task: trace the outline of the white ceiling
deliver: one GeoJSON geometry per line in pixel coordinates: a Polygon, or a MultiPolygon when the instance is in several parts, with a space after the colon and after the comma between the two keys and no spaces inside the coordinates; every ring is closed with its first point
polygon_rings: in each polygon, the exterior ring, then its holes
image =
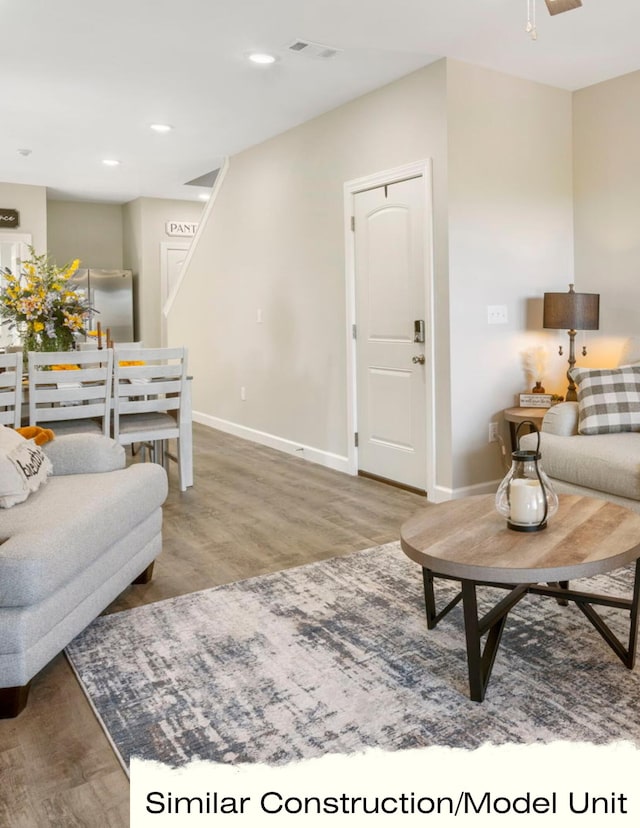
{"type": "Polygon", "coordinates": [[[81,0],[0,0],[1,85],[0,90],[0,181],[48,186],[50,198],[124,202],[140,196],[192,199],[205,189],[184,185],[218,166],[228,156],[445,56],[572,90],[640,69],[640,2],[636,0],[584,0],[584,7],[551,17],[542,0],[536,0],[538,39],[534,43],[525,32],[527,0],[81,0]],[[288,44],[301,38],[343,49],[332,59],[322,60],[285,52],[288,44]],[[272,51],[281,58],[271,67],[258,67],[247,62],[245,54],[255,49],[272,51]],[[171,123],[175,129],[165,136],[150,132],[149,123],[171,123]],[[122,164],[110,169],[101,163],[104,158],[117,158],[122,164]],[[31,149],[29,156],[20,156],[17,149],[31,149]]]}

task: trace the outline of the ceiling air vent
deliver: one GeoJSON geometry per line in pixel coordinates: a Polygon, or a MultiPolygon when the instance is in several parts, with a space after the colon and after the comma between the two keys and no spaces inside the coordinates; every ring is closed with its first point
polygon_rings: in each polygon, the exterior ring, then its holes
{"type": "Polygon", "coordinates": [[[340,49],[305,40],[297,39],[292,42],[286,47],[288,51],[304,55],[315,58],[326,59],[331,58],[343,50],[340,49]]]}

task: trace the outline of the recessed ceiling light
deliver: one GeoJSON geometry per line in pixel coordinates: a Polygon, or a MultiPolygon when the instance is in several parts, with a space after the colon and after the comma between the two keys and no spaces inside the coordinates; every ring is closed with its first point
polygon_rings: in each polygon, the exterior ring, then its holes
{"type": "Polygon", "coordinates": [[[206,193],[200,193],[198,197],[200,200],[207,201],[210,199],[210,195],[206,193]]]}
{"type": "Polygon", "coordinates": [[[174,128],[170,125],[166,124],[155,123],[157,124],[151,124],[150,127],[153,131],[160,133],[166,133],[172,130],[174,128]]]}
{"type": "Polygon", "coordinates": [[[248,57],[250,61],[257,64],[264,65],[272,64],[277,61],[274,55],[266,53],[251,53],[248,57]]]}
{"type": "Polygon", "coordinates": [[[115,159],[103,159],[102,163],[107,166],[112,166],[114,167],[120,165],[120,161],[115,159]]]}

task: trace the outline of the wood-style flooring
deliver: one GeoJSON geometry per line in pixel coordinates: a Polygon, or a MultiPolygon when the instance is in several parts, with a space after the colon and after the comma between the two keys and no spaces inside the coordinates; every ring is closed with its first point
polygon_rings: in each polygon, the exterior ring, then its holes
{"type": "MultiPolygon", "coordinates": [[[[115,611],[350,552],[398,539],[401,522],[427,503],[423,497],[370,479],[349,476],[198,425],[194,426],[194,487],[180,493],[174,463],[170,471],[170,493],[164,509],[163,551],[157,560],[152,583],[130,587],[107,611],[115,611]]],[[[27,708],[16,720],[0,720],[0,828],[72,828],[76,826],[119,828],[129,825],[129,782],[82,692],[66,660],[61,653],[33,681],[27,708]]]]}

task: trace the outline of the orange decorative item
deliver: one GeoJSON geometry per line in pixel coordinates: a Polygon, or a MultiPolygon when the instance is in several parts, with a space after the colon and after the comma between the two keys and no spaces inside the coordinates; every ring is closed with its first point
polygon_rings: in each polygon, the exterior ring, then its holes
{"type": "Polygon", "coordinates": [[[36,445],[40,446],[50,441],[54,440],[55,436],[53,430],[36,426],[26,426],[16,429],[17,432],[22,435],[25,439],[29,440],[33,439],[36,445]]]}

